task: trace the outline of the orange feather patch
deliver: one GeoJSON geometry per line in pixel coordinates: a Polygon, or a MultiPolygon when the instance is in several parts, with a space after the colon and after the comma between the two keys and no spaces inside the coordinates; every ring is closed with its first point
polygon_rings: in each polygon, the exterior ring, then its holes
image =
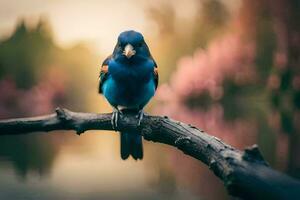
{"type": "Polygon", "coordinates": [[[101,72],[106,73],[108,72],[108,65],[103,65],[101,69],[101,72]]]}
{"type": "Polygon", "coordinates": [[[154,70],[154,74],[157,75],[158,75],[158,70],[155,66],[154,70]]]}

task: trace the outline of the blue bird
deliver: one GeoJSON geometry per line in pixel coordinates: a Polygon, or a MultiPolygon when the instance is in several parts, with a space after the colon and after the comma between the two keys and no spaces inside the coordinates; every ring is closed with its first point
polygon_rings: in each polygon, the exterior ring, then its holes
{"type": "MultiPolygon", "coordinates": [[[[151,54],[142,34],[135,31],[132,30],[123,32],[119,35],[117,43],[112,54],[105,59],[101,67],[99,89],[99,93],[103,95],[114,109],[112,117],[112,125],[115,130],[117,127],[118,116],[126,111],[135,112],[138,118],[138,125],[139,125],[144,115],[143,110],[144,107],[154,95],[158,84],[158,75],[157,66],[151,54]]],[[[130,155],[136,160],[143,158],[143,152],[142,137],[140,134],[136,133],[121,132],[121,157],[123,160],[127,159],[130,155]]]]}

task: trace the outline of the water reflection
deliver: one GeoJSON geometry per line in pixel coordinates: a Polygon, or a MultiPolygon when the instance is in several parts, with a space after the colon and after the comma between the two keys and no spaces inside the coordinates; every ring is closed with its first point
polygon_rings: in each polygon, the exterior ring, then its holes
{"type": "MultiPolygon", "coordinates": [[[[176,199],[183,199],[187,197],[192,200],[197,198],[184,189],[176,186],[172,174],[168,175],[169,169],[162,169],[159,163],[155,164],[151,161],[151,151],[146,143],[146,150],[147,158],[142,162],[138,162],[131,160],[125,162],[120,160],[118,149],[117,150],[119,135],[106,132],[90,132],[80,136],[67,136],[68,140],[61,142],[59,146],[54,142],[48,144],[50,137],[63,140],[61,136],[66,133],[55,133],[51,136],[43,137],[39,141],[40,146],[33,147],[36,143],[32,142],[25,147],[23,137],[21,149],[19,143],[14,143],[10,140],[4,140],[11,148],[7,147],[7,151],[11,152],[12,147],[18,149],[15,153],[5,154],[2,150],[0,166],[1,170],[0,177],[0,199],[7,199],[92,199],[142,199],[163,199],[170,196],[176,199]],[[24,174],[20,175],[21,169],[24,174]],[[151,163],[151,166],[144,166],[151,163]]],[[[27,139],[35,140],[36,135],[28,135],[27,139]]]]}
{"type": "Polygon", "coordinates": [[[18,178],[25,180],[27,177],[28,173],[33,172],[40,176],[49,175],[51,171],[55,158],[59,150],[59,147],[54,145],[55,143],[55,137],[48,135],[37,134],[30,136],[1,136],[0,145],[0,159],[10,163],[18,176],[18,178]]]}

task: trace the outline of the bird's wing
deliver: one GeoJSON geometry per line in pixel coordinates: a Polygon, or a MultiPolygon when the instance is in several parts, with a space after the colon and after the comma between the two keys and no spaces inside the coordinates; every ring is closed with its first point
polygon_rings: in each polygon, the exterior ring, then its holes
{"type": "Polygon", "coordinates": [[[155,61],[153,60],[155,65],[154,66],[154,77],[155,85],[155,89],[157,89],[159,79],[158,68],[158,67],[155,61]]]}
{"type": "Polygon", "coordinates": [[[99,86],[98,91],[101,95],[102,91],[102,88],[103,84],[106,80],[108,76],[108,66],[109,62],[112,57],[112,55],[109,56],[103,61],[100,72],[99,79],[99,86]]]}

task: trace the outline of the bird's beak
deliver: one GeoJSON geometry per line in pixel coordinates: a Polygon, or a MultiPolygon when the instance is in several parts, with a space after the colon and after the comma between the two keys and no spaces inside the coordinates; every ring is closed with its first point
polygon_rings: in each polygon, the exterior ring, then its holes
{"type": "Polygon", "coordinates": [[[129,59],[130,58],[134,55],[135,55],[136,52],[131,44],[127,44],[124,49],[123,54],[124,55],[129,59]]]}

